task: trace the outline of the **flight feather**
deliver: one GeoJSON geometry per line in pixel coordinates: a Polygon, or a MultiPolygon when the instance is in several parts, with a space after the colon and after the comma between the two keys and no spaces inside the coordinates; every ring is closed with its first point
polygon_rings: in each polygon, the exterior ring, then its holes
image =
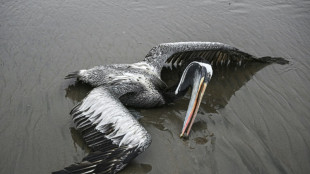
{"type": "Polygon", "coordinates": [[[92,151],[88,156],[83,159],[81,163],[74,164],[57,173],[81,173],[88,172],[95,173],[100,171],[100,173],[116,173],[125,167],[129,161],[145,150],[151,144],[151,138],[149,134],[132,115],[110,91],[104,87],[97,87],[92,90],[85,99],[73,108],[70,114],[71,114],[76,125],[76,129],[82,134],[83,138],[92,151]]]}

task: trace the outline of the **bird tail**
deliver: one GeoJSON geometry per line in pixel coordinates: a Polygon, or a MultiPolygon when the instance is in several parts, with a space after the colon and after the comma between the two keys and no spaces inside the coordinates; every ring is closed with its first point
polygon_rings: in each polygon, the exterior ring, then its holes
{"type": "Polygon", "coordinates": [[[263,57],[256,59],[258,62],[267,63],[271,63],[269,64],[274,63],[280,64],[282,65],[290,63],[288,62],[290,61],[283,59],[285,58],[279,57],[274,57],[266,56],[264,57],[263,57]]]}
{"type": "Polygon", "coordinates": [[[76,78],[78,78],[80,73],[80,71],[76,71],[69,73],[66,77],[65,75],[65,79],[76,78]]]}

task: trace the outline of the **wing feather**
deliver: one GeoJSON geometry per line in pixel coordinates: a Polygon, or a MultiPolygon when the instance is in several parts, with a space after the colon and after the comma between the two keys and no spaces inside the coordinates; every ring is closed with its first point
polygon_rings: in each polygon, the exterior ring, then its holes
{"type": "Polygon", "coordinates": [[[201,60],[205,60],[209,62],[214,66],[225,65],[236,65],[240,66],[249,62],[253,62],[274,63],[285,64],[289,62],[284,59],[277,57],[268,57],[258,58],[252,55],[242,51],[236,48],[226,44],[217,42],[178,42],[174,43],[164,43],[152,48],[146,56],[144,60],[151,65],[156,68],[158,75],[164,66],[171,66],[176,65],[187,66],[190,62],[194,61],[198,61],[197,58],[201,60]]]}
{"type": "Polygon", "coordinates": [[[150,145],[151,141],[150,135],[147,132],[131,114],[109,90],[103,87],[97,87],[91,91],[85,99],[75,107],[72,109],[71,114],[78,130],[81,134],[84,140],[93,152],[83,159],[81,163],[74,164],[62,170],[54,173],[115,173],[125,167],[129,161],[145,150],[150,145]]]}

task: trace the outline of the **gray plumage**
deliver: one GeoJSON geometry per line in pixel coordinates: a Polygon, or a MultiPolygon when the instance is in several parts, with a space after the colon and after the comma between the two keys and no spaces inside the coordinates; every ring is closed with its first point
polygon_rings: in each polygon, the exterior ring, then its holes
{"type": "Polygon", "coordinates": [[[94,152],[87,157],[83,159],[82,163],[69,166],[58,173],[67,173],[74,172],[78,173],[87,172],[115,173],[127,165],[130,160],[143,151],[150,145],[151,140],[150,136],[146,131],[123,105],[148,108],[162,105],[174,100],[167,100],[167,97],[175,97],[173,92],[167,95],[168,90],[166,85],[161,79],[161,74],[162,68],[166,66],[179,68],[183,71],[190,63],[194,61],[209,62],[214,66],[226,65],[240,66],[249,62],[258,62],[269,63],[274,62],[282,64],[287,63],[284,59],[267,57],[257,58],[251,55],[226,44],[215,42],[180,42],[178,43],[167,43],[161,44],[151,49],[143,61],[132,64],[118,64],[97,66],[87,70],[82,70],[71,73],[65,78],[76,78],[95,87],[82,102],[75,107],[71,112],[77,129],[81,132],[88,146],[90,146],[94,152]]]}

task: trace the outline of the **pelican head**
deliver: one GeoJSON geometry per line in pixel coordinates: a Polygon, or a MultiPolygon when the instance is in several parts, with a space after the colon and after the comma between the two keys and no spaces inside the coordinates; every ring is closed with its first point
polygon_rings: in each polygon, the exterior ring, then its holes
{"type": "Polygon", "coordinates": [[[208,83],[211,79],[213,71],[211,66],[209,63],[205,63],[199,62],[194,61],[189,64],[184,71],[175,92],[176,96],[179,92],[186,90],[190,87],[192,88],[192,92],[191,97],[186,115],[180,137],[186,137],[189,135],[190,131],[195,119],[202,99],[206,88],[208,83]]]}

